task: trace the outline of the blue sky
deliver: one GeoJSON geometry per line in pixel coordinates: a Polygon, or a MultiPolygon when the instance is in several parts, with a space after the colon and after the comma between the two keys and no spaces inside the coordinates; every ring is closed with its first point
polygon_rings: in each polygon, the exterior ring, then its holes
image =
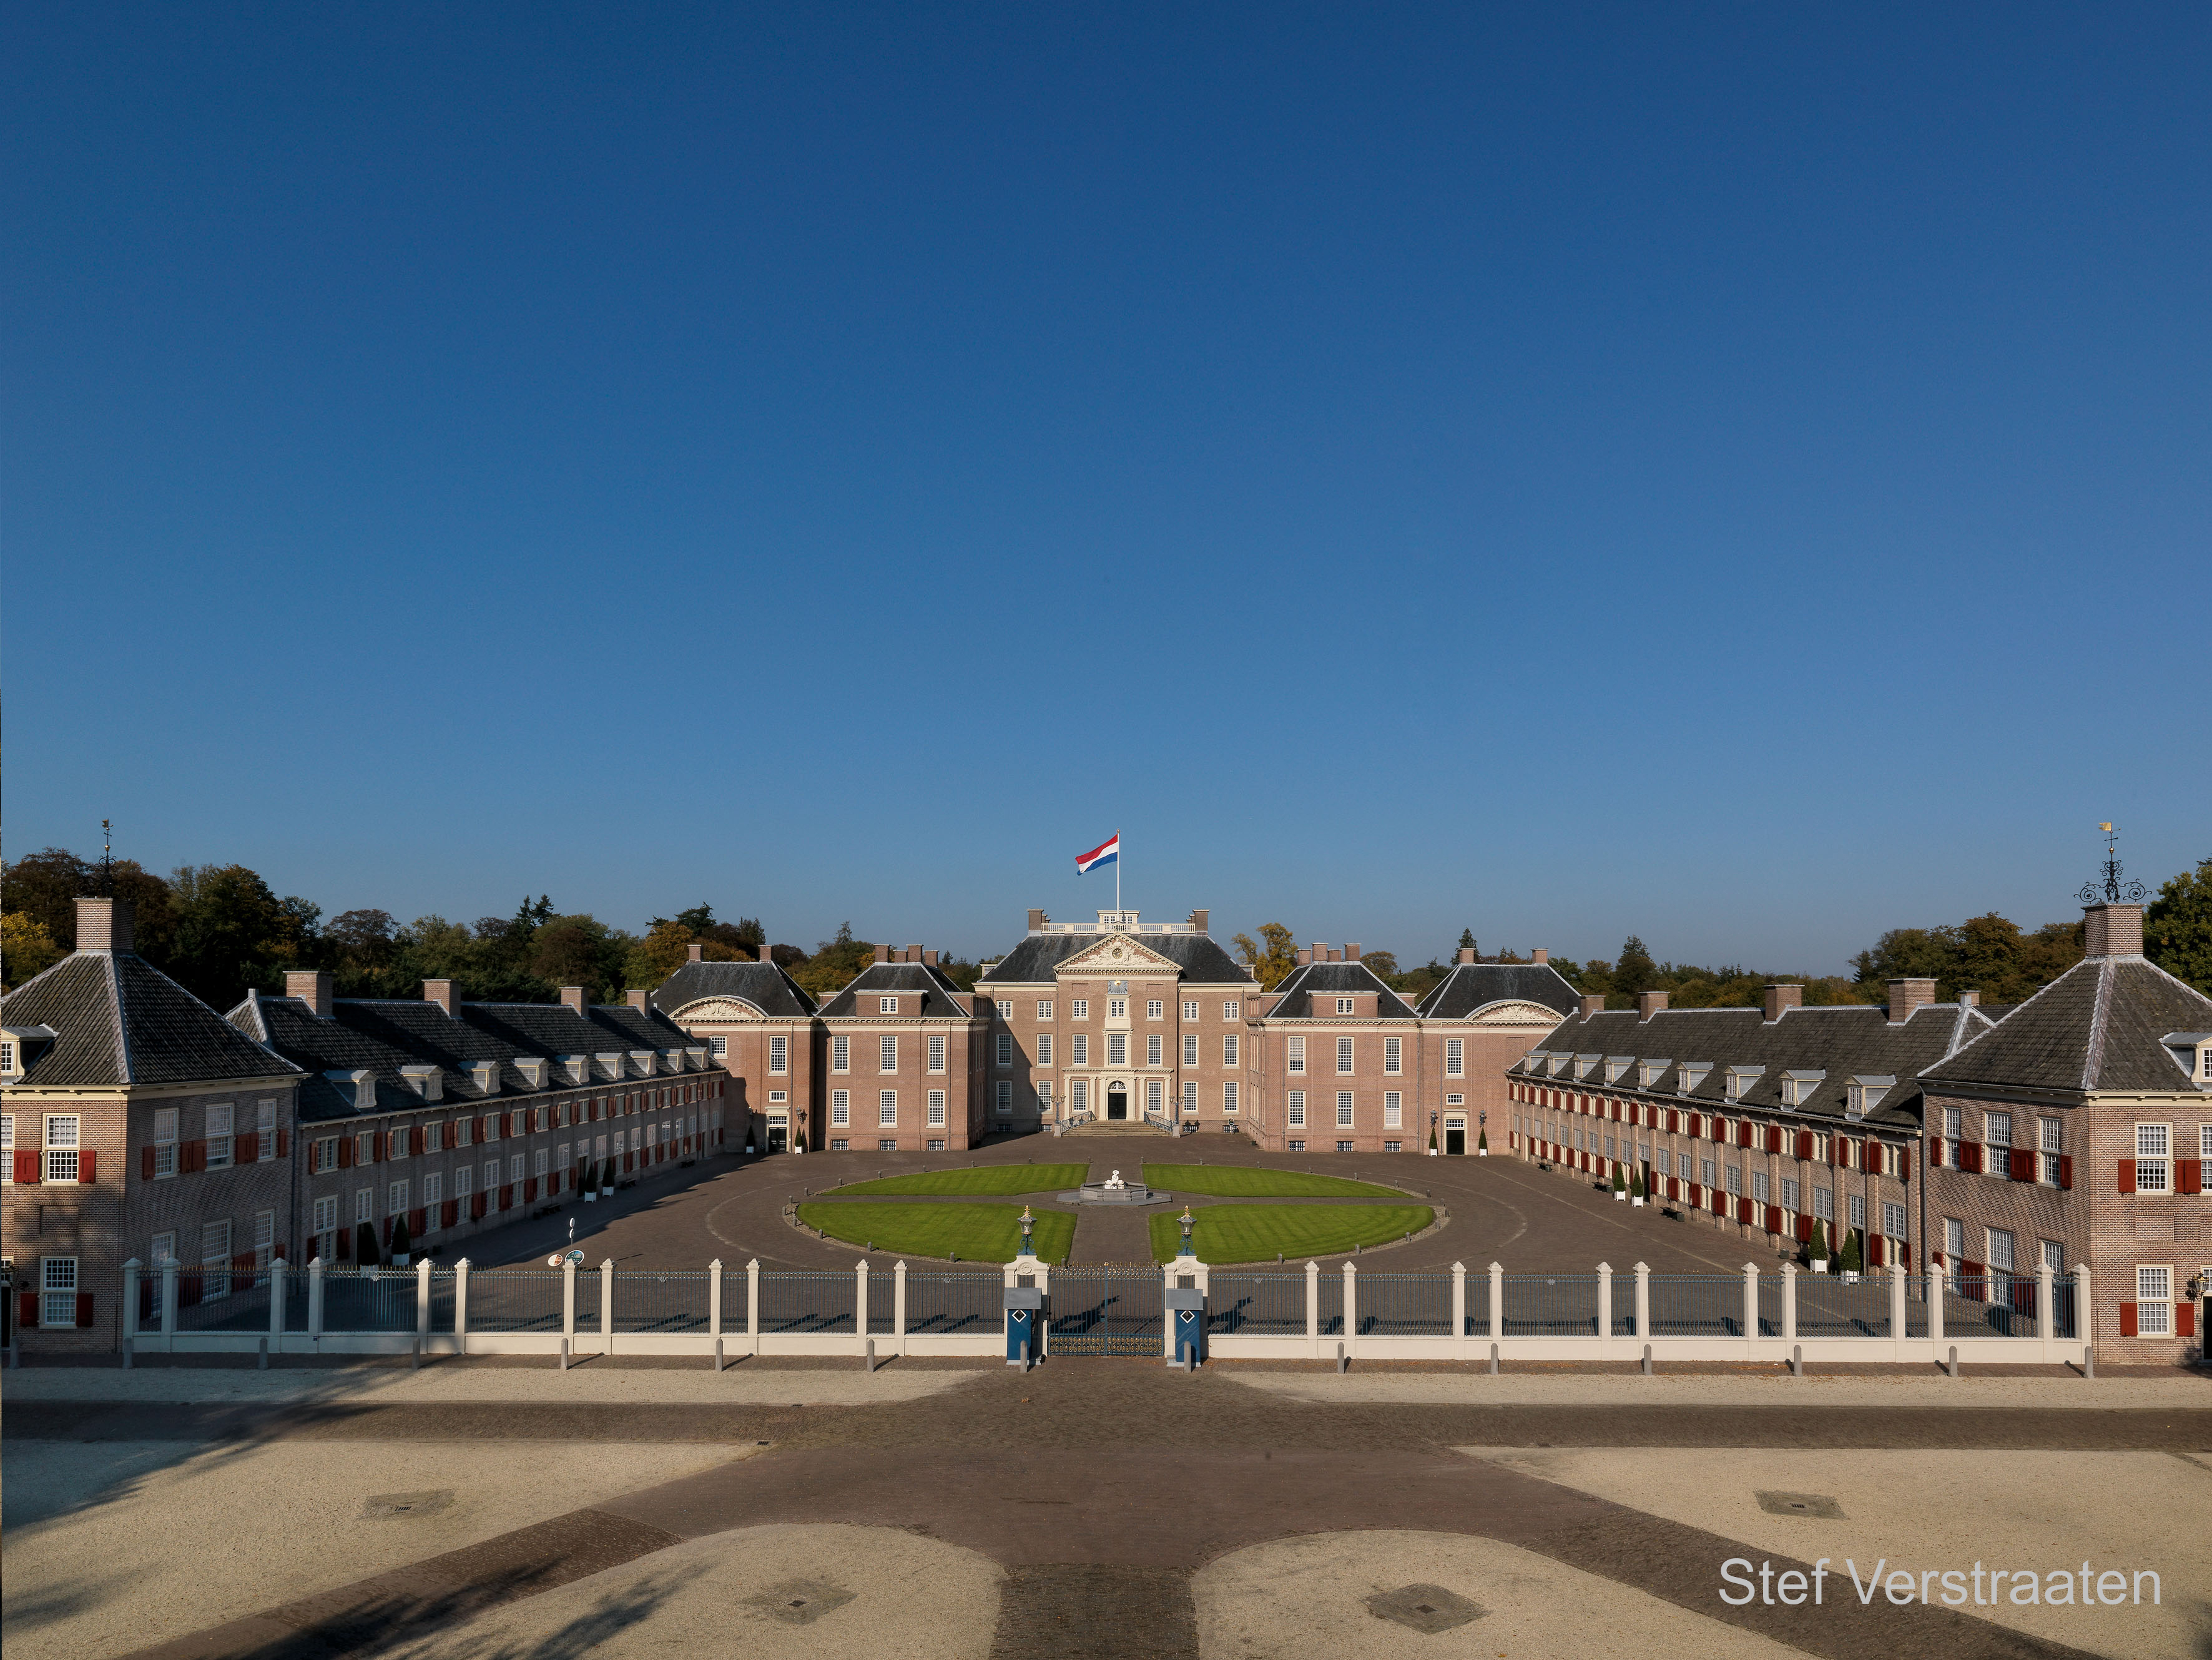
{"type": "Polygon", "coordinates": [[[860,935],[1000,951],[1034,903],[1068,918],[1113,899],[1071,856],[1121,830],[1127,903],[1427,958],[1472,926],[1485,945],[1608,957],[1632,930],[1663,958],[1832,972],[1883,928],[2000,909],[2029,924],[2066,916],[2113,818],[2133,871],[2154,881],[2212,853],[2205,655],[2212,15],[2200,8],[714,7],[112,7],[17,5],[3,22],[6,850],[95,846],[101,816],[148,865],[239,860],[325,906],[474,917],[536,892],[630,926],[702,899],[807,945],[848,918],[860,935]]]}

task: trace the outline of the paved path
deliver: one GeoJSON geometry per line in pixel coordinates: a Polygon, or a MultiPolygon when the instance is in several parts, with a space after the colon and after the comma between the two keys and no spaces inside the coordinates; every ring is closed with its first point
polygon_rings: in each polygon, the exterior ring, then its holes
{"type": "Polygon", "coordinates": [[[1734,1401],[1484,1403],[1468,1377],[1467,1400],[1314,1400],[1217,1368],[1190,1377],[1146,1361],[1062,1360],[1030,1374],[986,1367],[945,1392],[844,1405],[438,1399],[108,1403],[11,1398],[5,1427],[12,1458],[28,1442],[96,1459],[102,1447],[216,1449],[234,1458],[312,1444],[321,1484],[343,1498],[352,1461],[397,1444],[474,1449],[489,1441],[586,1473],[624,1446],[704,1444],[741,1453],[644,1483],[611,1481],[586,1503],[398,1565],[328,1560],[329,1581],[147,1648],[163,1657],[581,1652],[585,1647],[692,1651],[724,1641],[759,1655],[1129,1656],[1296,1656],[1297,1631],[1337,1631],[1349,1655],[1486,1657],[1494,1633],[1596,1660],[1617,1645],[1624,1617],[1665,1651],[1892,1660],[1899,1654],[1980,1657],[2171,1652],[2177,1626],[2142,1616],[2028,1629],[1936,1608],[1727,1606],[1717,1599],[1719,1564],[1735,1555],[1793,1566],[1808,1553],[1899,1555],[1882,1529],[1929,1549],[1972,1540],[1880,1511],[1884,1484],[1870,1458],[1934,1458],[1905,1511],[1956,1506],[1990,1461],[2021,1491],[2070,1492],[2065,1506],[2046,1506],[2034,1548],[2069,1570],[2077,1556],[2112,1562],[2112,1519],[2155,1493],[2125,1542],[2140,1552],[2168,1539],[2169,1602],[2212,1596],[2197,1517],[2212,1499],[2212,1412],[2160,1383],[2148,1406],[2079,1411],[1997,1397],[2019,1379],[1960,1383],[1964,1408],[1847,1405],[1795,1383],[1757,1405],[1734,1401]],[[1835,1535],[1776,1533],[1753,1517],[1747,1484],[1833,1493],[1844,1483],[1868,1517],[1835,1535]],[[918,1621],[887,1561],[950,1576],[965,1598],[918,1621]],[[1417,1620],[1468,1604],[1484,1613],[1434,1639],[1376,1609],[1376,1598],[1417,1620]],[[2149,1458],[2131,1481],[2099,1493],[2094,1463],[2026,1465],[2029,1459],[2149,1458]]]}

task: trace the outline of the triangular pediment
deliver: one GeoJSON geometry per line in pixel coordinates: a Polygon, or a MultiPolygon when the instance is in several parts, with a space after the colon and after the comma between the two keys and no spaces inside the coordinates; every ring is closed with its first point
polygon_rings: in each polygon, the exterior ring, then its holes
{"type": "Polygon", "coordinates": [[[1148,973],[1163,971],[1180,976],[1180,965],[1129,936],[1111,933],[1064,961],[1055,970],[1056,976],[1077,973],[1148,973]]]}
{"type": "Polygon", "coordinates": [[[680,1025],[686,1022],[729,1022],[759,1021],[768,1018],[763,1010],[748,1001],[726,996],[716,996],[696,1000],[672,1012],[670,1018],[680,1025]]]}

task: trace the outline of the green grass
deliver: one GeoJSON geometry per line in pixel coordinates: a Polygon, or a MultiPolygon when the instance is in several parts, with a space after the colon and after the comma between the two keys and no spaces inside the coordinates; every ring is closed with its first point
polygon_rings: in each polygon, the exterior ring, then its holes
{"type": "Polygon", "coordinates": [[[1339,1177],[1296,1171],[1235,1165],[1146,1164],[1143,1177],[1149,1185],[1172,1194],[1191,1193],[1224,1197],[1403,1197],[1400,1189],[1339,1177]]]}
{"type": "MultiPolygon", "coordinates": [[[[835,1202],[806,1202],[799,1207],[799,1220],[836,1238],[894,1256],[944,1258],[955,1256],[966,1262],[1000,1263],[1012,1260],[1018,1250],[1020,1208],[1011,1205],[835,1202]]],[[[1038,1256],[1054,1262],[1066,1260],[1074,1233],[1074,1218],[1062,1212],[1035,1213],[1034,1248],[1038,1256]]]]}
{"type": "MultiPolygon", "coordinates": [[[[1383,1243],[1428,1227],[1434,1219],[1431,1207],[1411,1205],[1360,1205],[1353,1206],[1217,1206],[1194,1209],[1194,1245],[1199,1259],[1209,1264],[1272,1261],[1279,1252],[1291,1263],[1350,1251],[1354,1246],[1383,1243]]],[[[1176,1213],[1155,1213],[1150,1219],[1151,1245],[1157,1261],[1173,1258],[1180,1248],[1180,1225],[1176,1213]]]]}
{"type": "Polygon", "coordinates": [[[925,1172],[851,1184],[833,1190],[837,1196],[890,1195],[1013,1195],[1076,1189],[1088,1176],[1088,1165],[1077,1164],[1040,1165],[990,1165],[925,1172]]]}

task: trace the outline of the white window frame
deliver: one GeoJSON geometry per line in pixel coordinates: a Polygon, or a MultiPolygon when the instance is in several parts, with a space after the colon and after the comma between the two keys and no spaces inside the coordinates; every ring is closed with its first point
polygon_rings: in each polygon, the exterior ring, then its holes
{"type": "Polygon", "coordinates": [[[1151,1032],[1146,1035],[1146,1066],[1159,1067],[1164,1065],[1164,1035],[1158,1032],[1151,1032]]]}
{"type": "Polygon", "coordinates": [[[1286,1124],[1292,1128],[1303,1128],[1306,1122],[1306,1096],[1304,1091],[1288,1091],[1286,1102],[1286,1124]]]}
{"type": "Polygon", "coordinates": [[[46,1256],[40,1259],[40,1325],[42,1329],[74,1329],[76,1324],[76,1300],[81,1288],[80,1258],[73,1256],[46,1256]],[[57,1318],[57,1308],[63,1316],[57,1318]]]}
{"type": "Polygon", "coordinates": [[[1445,1042],[1445,1076],[1456,1078],[1464,1076],[1464,1039],[1458,1037],[1448,1037],[1445,1042]]]}
{"type": "Polygon", "coordinates": [[[2171,1123],[2140,1122],[2135,1125],[2136,1190],[2138,1194],[2164,1194],[2172,1191],[2172,1131],[2171,1123]]]}
{"type": "Polygon", "coordinates": [[[1078,1032],[1071,1035],[1071,1060],[1069,1064],[1080,1067],[1089,1065],[1089,1034],[1078,1032]]]}
{"type": "Polygon", "coordinates": [[[1182,1049],[1184,1067],[1194,1068],[1199,1066],[1199,1038],[1195,1033],[1188,1033],[1183,1036],[1182,1049]]]}
{"type": "Polygon", "coordinates": [[[1071,1018],[1079,1020],[1088,1019],[1088,999],[1077,999],[1071,1001],[1071,1018]]]}
{"type": "MultiPolygon", "coordinates": [[[[941,1075],[946,1073],[946,1038],[944,1033],[930,1033],[928,1037],[927,1053],[927,1069],[928,1073],[941,1075]]],[[[1011,1037],[1001,1035],[999,1040],[1004,1055],[1011,1043],[1011,1037]]]]}
{"type": "Polygon", "coordinates": [[[43,1121],[44,1144],[41,1162],[42,1181],[47,1184],[76,1184],[79,1179],[81,1154],[82,1151],[82,1114],[66,1113],[46,1115],[43,1121]]]}
{"type": "Polygon", "coordinates": [[[1054,1050],[1053,1034],[1048,1032],[1037,1033],[1035,1038],[1036,1064],[1040,1067],[1048,1067],[1054,1064],[1054,1050]]]}
{"type": "Polygon", "coordinates": [[[1392,1076],[1402,1073],[1402,1037],[1390,1035],[1384,1037],[1384,1073],[1392,1076]]]}
{"type": "Polygon", "coordinates": [[[831,1091],[830,1123],[833,1128],[848,1128],[850,1124],[850,1093],[848,1090],[837,1089],[831,1091]]]}
{"type": "Polygon", "coordinates": [[[879,1073],[893,1073],[898,1070],[897,1060],[898,1041],[895,1035],[883,1035],[879,1039],[879,1073]]]}
{"type": "Polygon", "coordinates": [[[1185,1115],[1195,1115],[1200,1111],[1199,1093],[1199,1085],[1195,1080],[1187,1080],[1182,1084],[1182,1110],[1185,1115]]]}
{"type": "Polygon", "coordinates": [[[1383,1126],[1385,1129],[1403,1129],[1403,1098],[1401,1091],[1385,1091],[1383,1126]]]}
{"type": "Polygon", "coordinates": [[[1040,1022],[1052,1020],[1054,1017],[1054,1004],[1053,1000],[1039,999],[1036,1005],[1036,1018],[1040,1022]]]}
{"type": "Polygon", "coordinates": [[[894,995],[884,995],[878,998],[878,1012],[886,1015],[896,1015],[899,1011],[899,999],[894,995]]]}
{"type": "Polygon", "coordinates": [[[1127,1065],[1127,1034],[1124,1032],[1110,1032],[1107,1037],[1108,1054],[1106,1064],[1109,1067],[1120,1067],[1127,1065]]]}
{"type": "Polygon", "coordinates": [[[210,1104],[205,1109],[204,1158],[204,1168],[210,1170],[231,1167],[234,1161],[235,1125],[235,1104],[231,1102],[210,1104]]]}
{"type": "Polygon", "coordinates": [[[1148,1020],[1161,1020],[1164,1018],[1164,1000],[1158,999],[1152,999],[1147,1000],[1146,1007],[1147,1011],[1146,1017],[1148,1020]]]}
{"type": "Polygon", "coordinates": [[[1352,1015],[1355,1012],[1355,999],[1346,996],[1340,996],[1336,999],[1336,1014],[1340,1017],[1352,1015]]]}
{"type": "Polygon", "coordinates": [[[1340,1091],[1336,1093],[1336,1127],[1340,1128],[1355,1128],[1356,1104],[1354,1091],[1340,1091]]]}
{"type": "Polygon", "coordinates": [[[1230,1080],[1222,1084],[1222,1112],[1226,1116],[1236,1116],[1239,1110],[1239,1085],[1237,1081],[1230,1080]]]}
{"type": "Polygon", "coordinates": [[[1290,1035],[1285,1037],[1285,1071],[1291,1074],[1304,1074],[1306,1068],[1306,1043],[1304,1035],[1290,1035]]]}
{"type": "MultiPolygon", "coordinates": [[[[995,1058],[996,1065],[1000,1067],[1011,1067],[1013,1060],[1013,1041],[1011,1033],[996,1034],[995,1043],[996,1047],[995,1058]]],[[[933,1035],[932,1040],[933,1070],[942,1071],[943,1037],[933,1035]]]]}
{"type": "Polygon", "coordinates": [[[1242,1018],[1242,999],[1231,999],[1223,1000],[1222,1008],[1222,1018],[1226,1021],[1237,1021],[1242,1018]]]}
{"type": "Polygon", "coordinates": [[[1182,1019],[1187,1022],[1196,1022],[1200,1017],[1200,1004],[1196,999],[1184,1000],[1182,1009],[1182,1019]]]}
{"type": "Polygon", "coordinates": [[[1241,1035],[1237,1033],[1223,1034],[1222,1045],[1222,1066],[1225,1067],[1234,1067],[1241,1065],[1241,1035]]]}
{"type": "Polygon", "coordinates": [[[717,1061],[727,1061],[728,1039],[726,1036],[710,1036],[708,1039],[711,1058],[717,1061]]]}
{"type": "Polygon", "coordinates": [[[833,1036],[830,1040],[831,1072],[835,1073],[846,1074],[850,1072],[849,1055],[850,1046],[848,1035],[841,1033],[833,1036]]]}
{"type": "Polygon", "coordinates": [[[788,1036],[782,1034],[771,1034],[769,1042],[769,1073],[774,1075],[783,1075],[788,1073],[788,1036]]]}
{"type": "Polygon", "coordinates": [[[1355,1040],[1348,1036],[1338,1037],[1336,1046],[1336,1071],[1338,1075],[1350,1075],[1356,1071],[1355,1040]]]}
{"type": "Polygon", "coordinates": [[[896,1128],[897,1122],[897,1092],[895,1089],[878,1091],[878,1128],[896,1128]]]}
{"type": "Polygon", "coordinates": [[[2136,1266],[2136,1335],[2146,1338],[2171,1336],[2173,1331],[2173,1272],[2171,1265],[2140,1265],[2136,1266]]]}

